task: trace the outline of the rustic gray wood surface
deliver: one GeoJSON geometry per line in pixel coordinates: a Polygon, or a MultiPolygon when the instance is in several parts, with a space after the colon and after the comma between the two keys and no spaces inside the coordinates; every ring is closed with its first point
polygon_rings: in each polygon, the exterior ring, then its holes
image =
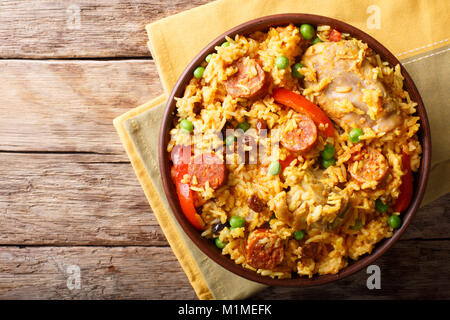
{"type": "MultiPolygon", "coordinates": [[[[0,299],[195,299],[195,294],[171,250],[146,200],[112,124],[114,117],[162,93],[156,69],[146,46],[145,23],[209,2],[205,0],[104,1],[102,5],[93,0],[65,1],[15,1],[0,1],[0,175],[0,299]],[[72,282],[78,271],[81,283],[72,282]]],[[[350,299],[397,298],[406,299],[450,297],[450,241],[449,230],[450,194],[421,209],[399,242],[376,262],[382,269],[382,290],[368,290],[366,286],[367,274],[365,270],[336,283],[313,288],[269,288],[255,295],[253,299],[350,299]]]]}

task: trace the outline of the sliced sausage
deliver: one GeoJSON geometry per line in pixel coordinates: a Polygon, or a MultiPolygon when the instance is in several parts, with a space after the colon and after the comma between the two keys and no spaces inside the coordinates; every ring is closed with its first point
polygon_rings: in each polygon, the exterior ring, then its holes
{"type": "Polygon", "coordinates": [[[352,177],[359,182],[362,183],[373,181],[378,181],[382,180],[385,176],[389,168],[388,163],[385,157],[378,150],[369,147],[369,148],[362,149],[359,155],[352,158],[355,159],[359,159],[350,163],[348,169],[352,177]]]}
{"type": "Polygon", "coordinates": [[[314,122],[308,117],[304,115],[300,114],[295,114],[294,117],[297,124],[297,128],[289,131],[284,132],[281,137],[281,144],[289,150],[296,152],[299,151],[305,151],[314,145],[317,139],[317,128],[314,122]]]}
{"type": "Polygon", "coordinates": [[[193,159],[189,165],[188,173],[192,179],[193,176],[195,176],[197,180],[199,185],[205,185],[208,181],[210,187],[214,189],[218,188],[225,182],[226,174],[226,167],[223,161],[217,156],[211,153],[204,153],[193,158],[193,159]]]}
{"type": "Polygon", "coordinates": [[[362,157],[362,153],[361,151],[364,145],[362,142],[359,143],[350,148],[350,151],[349,149],[351,156],[349,160],[351,161],[351,162],[360,160],[362,157]]]}
{"type": "Polygon", "coordinates": [[[256,60],[247,57],[239,60],[234,63],[238,71],[225,81],[225,86],[227,91],[232,97],[247,98],[256,98],[261,96],[267,91],[266,80],[266,75],[264,71],[256,60]]]}
{"type": "Polygon", "coordinates": [[[284,248],[281,239],[273,232],[267,229],[257,229],[252,232],[248,236],[246,249],[247,253],[246,258],[246,262],[251,266],[258,269],[272,270],[284,260],[284,248]]]}

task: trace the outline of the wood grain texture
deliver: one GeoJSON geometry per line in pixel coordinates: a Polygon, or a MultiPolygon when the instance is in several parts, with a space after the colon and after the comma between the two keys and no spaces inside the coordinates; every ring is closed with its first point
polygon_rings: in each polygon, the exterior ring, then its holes
{"type": "Polygon", "coordinates": [[[175,297],[179,299],[195,299],[195,294],[190,285],[187,278],[169,247],[60,247],[0,247],[0,299],[171,299],[175,297]],[[71,281],[70,276],[74,276],[72,265],[78,266],[80,271],[80,290],[73,286],[67,286],[67,280],[71,281]]]}
{"type": "MultiPolygon", "coordinates": [[[[194,299],[195,296],[184,273],[168,247],[48,247],[0,247],[0,299],[194,299]],[[71,274],[67,268],[72,265],[77,265],[80,269],[80,289],[68,289],[67,282],[71,274]]],[[[399,241],[386,255],[375,262],[381,269],[381,290],[370,290],[365,286],[368,276],[365,270],[335,283],[309,288],[291,288],[273,287],[266,289],[255,295],[252,299],[379,299],[405,298],[410,299],[444,299],[449,297],[450,275],[448,267],[442,261],[450,260],[450,241],[399,241]]]]}
{"type": "Polygon", "coordinates": [[[122,157],[107,155],[75,154],[30,154],[0,153],[0,232],[0,244],[37,245],[140,245],[167,245],[165,238],[153,214],[129,162],[121,162],[122,157]]]}
{"type": "Polygon", "coordinates": [[[50,58],[146,57],[151,56],[146,46],[147,38],[145,28],[146,24],[176,13],[210,2],[212,0],[154,0],[150,1],[140,0],[124,0],[106,1],[84,0],[62,0],[58,1],[42,0],[34,1],[30,0],[16,1],[1,0],[0,6],[0,58],[26,58],[41,59],[50,58]]]}
{"type": "Polygon", "coordinates": [[[42,61],[0,60],[0,77],[2,81],[0,90],[0,150],[15,151],[47,151],[111,153],[125,155],[112,122],[115,117],[161,94],[162,90],[154,63],[150,60],[100,61],[42,61]]]}
{"type": "Polygon", "coordinates": [[[422,241],[399,241],[384,255],[373,263],[381,268],[381,289],[369,290],[366,285],[368,275],[365,269],[349,277],[334,283],[318,287],[304,288],[269,288],[255,295],[252,299],[297,299],[301,300],[308,299],[326,300],[359,299],[448,299],[450,295],[450,270],[447,263],[450,258],[450,240],[422,241]]]}

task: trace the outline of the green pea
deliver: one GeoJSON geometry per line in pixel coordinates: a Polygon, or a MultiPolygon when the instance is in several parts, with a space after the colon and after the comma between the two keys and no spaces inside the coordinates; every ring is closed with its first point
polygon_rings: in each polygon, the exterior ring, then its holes
{"type": "Polygon", "coordinates": [[[203,67],[200,66],[195,69],[193,74],[195,78],[200,79],[203,77],[204,69],[205,71],[204,67],[203,67]]]}
{"type": "Polygon", "coordinates": [[[321,38],[315,37],[312,42],[313,45],[317,43],[324,42],[320,39],[321,38]]]}
{"type": "Polygon", "coordinates": [[[213,54],[211,53],[207,55],[205,59],[206,62],[209,63],[211,59],[213,54]]]}
{"type": "Polygon", "coordinates": [[[303,230],[298,230],[294,232],[293,235],[296,240],[301,240],[303,239],[305,235],[305,231],[303,230]]]}
{"type": "Polygon", "coordinates": [[[301,63],[297,63],[293,65],[292,69],[292,73],[293,77],[300,79],[304,77],[304,75],[303,74],[299,72],[299,69],[303,68],[303,65],[301,63]]]}
{"type": "Polygon", "coordinates": [[[244,227],[245,223],[245,219],[243,217],[237,216],[232,216],[230,219],[230,224],[231,228],[237,228],[244,227]]]}
{"type": "Polygon", "coordinates": [[[246,131],[250,128],[250,124],[246,122],[241,122],[243,123],[239,123],[237,127],[239,129],[240,129],[245,132],[246,131]]]}
{"type": "Polygon", "coordinates": [[[222,47],[229,47],[231,45],[230,42],[226,41],[222,43],[221,46],[222,47]]]}
{"type": "Polygon", "coordinates": [[[282,55],[276,58],[275,63],[278,69],[284,69],[289,66],[289,60],[286,56],[282,55]]]}
{"type": "Polygon", "coordinates": [[[332,159],[322,159],[321,163],[322,165],[325,169],[331,166],[335,165],[336,161],[334,158],[330,158],[332,159]]]}
{"type": "Polygon", "coordinates": [[[321,155],[322,159],[329,160],[333,159],[334,158],[335,150],[334,146],[331,144],[327,144],[321,152],[321,155]]]}
{"type": "Polygon", "coordinates": [[[188,132],[192,132],[193,131],[193,127],[194,127],[192,122],[190,120],[184,119],[180,121],[180,127],[184,130],[188,132]]]}
{"type": "Polygon", "coordinates": [[[227,244],[221,241],[220,240],[219,238],[215,238],[215,244],[219,249],[223,249],[225,246],[227,244]]]}
{"type": "Polygon", "coordinates": [[[270,163],[268,167],[268,173],[273,176],[278,175],[281,171],[281,165],[279,161],[274,161],[270,163]]]}
{"type": "Polygon", "coordinates": [[[386,212],[389,206],[389,204],[387,203],[383,203],[383,202],[380,198],[376,200],[375,205],[375,209],[377,212],[384,213],[386,212]]]}
{"type": "Polygon", "coordinates": [[[228,146],[233,145],[236,140],[236,137],[234,135],[230,135],[228,136],[227,136],[225,140],[225,144],[228,146]]]}
{"type": "Polygon", "coordinates": [[[360,218],[356,218],[354,224],[351,228],[351,229],[356,230],[358,230],[362,228],[363,226],[362,220],[360,218]]]}
{"type": "Polygon", "coordinates": [[[400,217],[396,215],[392,215],[388,218],[388,222],[389,226],[393,228],[394,229],[399,228],[402,223],[402,221],[400,217]]]}
{"type": "Polygon", "coordinates": [[[300,32],[302,36],[304,39],[308,40],[312,39],[315,35],[315,29],[312,25],[308,24],[302,24],[300,27],[300,32]]]}
{"type": "Polygon", "coordinates": [[[360,136],[364,134],[363,133],[362,129],[358,128],[354,128],[350,131],[349,136],[349,141],[353,143],[358,143],[360,140],[360,136]]]}

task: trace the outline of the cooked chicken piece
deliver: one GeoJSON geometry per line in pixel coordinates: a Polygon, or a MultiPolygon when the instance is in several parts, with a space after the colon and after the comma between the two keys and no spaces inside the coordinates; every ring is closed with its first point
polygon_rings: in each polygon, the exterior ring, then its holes
{"type": "Polygon", "coordinates": [[[291,211],[289,210],[286,199],[286,192],[282,191],[269,201],[269,206],[270,210],[274,211],[277,218],[278,219],[289,225],[292,225],[293,221],[293,215],[291,211]]]}
{"type": "Polygon", "coordinates": [[[329,224],[334,222],[338,218],[347,211],[349,204],[349,196],[341,190],[329,187],[320,182],[320,171],[311,171],[306,173],[298,184],[290,185],[290,191],[283,191],[278,194],[268,202],[269,209],[275,212],[276,218],[297,230],[304,229],[308,225],[315,224],[319,227],[327,228],[329,224]]]}
{"type": "Polygon", "coordinates": [[[322,42],[309,47],[303,56],[302,63],[305,67],[316,71],[316,79],[305,79],[305,92],[311,92],[318,91],[317,101],[319,105],[333,121],[346,130],[356,127],[364,128],[369,127],[376,132],[386,132],[391,130],[401,123],[401,117],[397,106],[382,83],[377,76],[376,66],[371,65],[367,57],[368,51],[367,46],[356,40],[347,40],[338,42],[322,42]]]}

